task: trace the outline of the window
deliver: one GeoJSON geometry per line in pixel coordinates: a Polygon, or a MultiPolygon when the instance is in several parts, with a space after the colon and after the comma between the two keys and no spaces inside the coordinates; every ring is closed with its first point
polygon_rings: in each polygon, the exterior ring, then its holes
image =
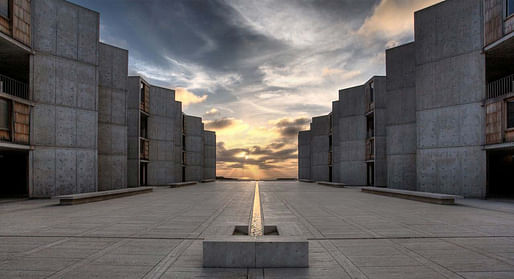
{"type": "Polygon", "coordinates": [[[371,138],[374,137],[374,119],[373,115],[369,115],[367,118],[367,138],[371,138]]]}
{"type": "Polygon", "coordinates": [[[506,0],[506,16],[508,17],[514,14],[514,0],[506,0]]]}
{"type": "Polygon", "coordinates": [[[371,82],[369,86],[370,88],[370,103],[373,103],[374,101],[374,82],[371,82]]]}
{"type": "Polygon", "coordinates": [[[140,132],[140,137],[145,138],[149,137],[148,136],[147,128],[148,126],[148,119],[145,115],[141,115],[140,132]]]}
{"type": "Polygon", "coordinates": [[[0,16],[7,18],[9,18],[9,0],[0,0],[0,16]]]}
{"type": "Polygon", "coordinates": [[[507,102],[507,129],[514,128],[514,100],[511,100],[507,102]]]}
{"type": "Polygon", "coordinates": [[[0,100],[0,130],[9,130],[10,125],[9,124],[9,105],[8,101],[1,99],[0,100]]]}

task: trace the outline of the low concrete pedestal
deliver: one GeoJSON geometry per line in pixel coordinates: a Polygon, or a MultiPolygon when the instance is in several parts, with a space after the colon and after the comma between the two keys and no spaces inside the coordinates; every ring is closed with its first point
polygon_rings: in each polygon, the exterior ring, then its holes
{"type": "Polygon", "coordinates": [[[271,236],[262,236],[258,237],[244,236],[229,236],[231,237],[203,240],[203,266],[207,268],[305,268],[309,266],[308,248],[309,244],[306,239],[289,237],[271,236]]]}

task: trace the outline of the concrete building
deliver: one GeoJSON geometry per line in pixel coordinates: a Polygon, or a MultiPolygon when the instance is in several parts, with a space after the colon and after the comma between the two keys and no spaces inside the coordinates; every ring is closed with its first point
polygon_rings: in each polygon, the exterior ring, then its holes
{"type": "Polygon", "coordinates": [[[168,89],[151,85],[139,76],[128,77],[128,185],[132,187],[148,185],[157,186],[163,186],[173,183],[189,181],[200,181],[206,179],[215,179],[216,159],[216,141],[215,132],[205,131],[201,118],[183,114],[181,102],[175,101],[175,91],[168,89]]]}
{"type": "MultiPolygon", "coordinates": [[[[124,188],[143,184],[162,185],[172,182],[182,181],[182,135],[183,115],[180,103],[174,100],[174,91],[153,86],[139,88],[144,81],[136,84],[135,93],[129,88],[135,80],[127,80],[128,64],[128,51],[99,42],[99,13],[63,0],[2,0],[0,4],[0,170],[6,186],[0,187],[0,197],[48,197],[59,195],[124,188]],[[144,89],[145,95],[139,94],[144,89]]],[[[205,142],[200,131],[200,150],[204,151],[204,141],[209,148],[209,155],[200,154],[199,165],[203,174],[204,165],[210,178],[215,170],[215,158],[212,154],[215,149],[215,134],[206,132],[205,142]]]]}
{"type": "MultiPolygon", "coordinates": [[[[334,168],[332,180],[353,185],[371,185],[395,188],[462,195],[467,197],[512,196],[514,192],[512,185],[514,165],[514,96],[513,92],[514,32],[514,0],[447,0],[415,13],[415,42],[386,51],[386,78],[364,85],[340,91],[340,101],[334,102],[332,115],[334,140],[333,163],[334,168]],[[374,92],[374,101],[370,102],[370,92],[374,92]],[[366,147],[361,146],[366,137],[366,147]],[[369,128],[367,134],[362,127],[369,128]],[[369,135],[370,126],[374,134],[369,135]]],[[[299,154],[308,147],[303,139],[299,154]]],[[[304,166],[304,157],[300,157],[299,166],[304,166]]],[[[310,178],[316,176],[310,168],[310,178]]],[[[309,172],[302,167],[302,174],[309,172]]]]}

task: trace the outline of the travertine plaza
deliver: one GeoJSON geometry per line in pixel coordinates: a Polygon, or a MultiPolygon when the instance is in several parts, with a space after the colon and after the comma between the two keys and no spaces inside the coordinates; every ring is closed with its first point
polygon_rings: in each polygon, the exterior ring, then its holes
{"type": "Polygon", "coordinates": [[[339,100],[334,102],[332,111],[329,115],[313,118],[310,131],[299,132],[299,179],[319,181],[330,181],[352,185],[364,185],[460,195],[468,197],[513,197],[513,136],[514,118],[513,85],[514,19],[512,15],[512,1],[496,0],[473,0],[467,1],[449,0],[415,12],[414,42],[386,50],[386,76],[373,77],[363,85],[345,89],[339,91],[339,100]]]}
{"type": "Polygon", "coordinates": [[[205,130],[201,118],[184,114],[173,90],[153,85],[142,76],[128,76],[128,50],[99,42],[99,13],[63,0],[0,0],[0,193],[0,278],[385,278],[514,278],[514,206],[512,199],[513,100],[513,0],[448,0],[415,13],[415,42],[386,50],[386,76],[374,76],[362,85],[341,90],[330,115],[312,118],[311,130],[298,135],[299,181],[285,179],[261,181],[216,180],[216,133],[205,130]]]}

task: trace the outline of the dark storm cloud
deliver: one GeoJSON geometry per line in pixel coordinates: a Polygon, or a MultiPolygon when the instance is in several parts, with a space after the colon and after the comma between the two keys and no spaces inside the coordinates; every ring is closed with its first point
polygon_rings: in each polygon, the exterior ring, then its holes
{"type": "Polygon", "coordinates": [[[277,122],[275,125],[279,130],[282,137],[285,138],[290,138],[297,137],[299,131],[304,130],[310,122],[310,118],[299,118],[291,120],[287,119],[283,119],[277,122]]]}
{"type": "Polygon", "coordinates": [[[284,162],[288,160],[297,158],[296,148],[276,150],[272,147],[276,144],[269,145],[265,147],[257,146],[250,148],[244,148],[226,149],[224,141],[217,144],[217,161],[220,162],[227,163],[227,167],[234,168],[243,168],[243,165],[253,165],[257,166],[261,169],[270,169],[275,168],[277,163],[284,162]],[[245,156],[241,156],[242,153],[252,157],[247,159],[246,160],[245,156]]]}
{"type": "Polygon", "coordinates": [[[206,122],[205,127],[206,129],[213,130],[217,130],[227,128],[233,125],[234,125],[235,121],[234,119],[227,118],[224,118],[216,120],[206,122]]]}

